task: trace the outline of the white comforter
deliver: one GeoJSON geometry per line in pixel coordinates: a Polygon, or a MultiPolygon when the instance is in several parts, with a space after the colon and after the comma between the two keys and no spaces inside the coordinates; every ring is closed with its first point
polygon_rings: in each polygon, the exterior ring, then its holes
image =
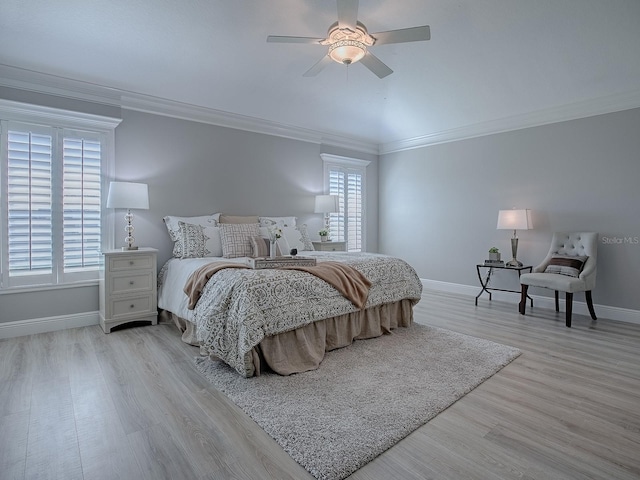
{"type": "MultiPolygon", "coordinates": [[[[195,324],[197,338],[206,351],[222,359],[244,376],[252,376],[255,371],[250,351],[265,337],[289,331],[319,320],[346,314],[359,310],[327,282],[302,271],[265,269],[260,270],[240,269],[225,269],[216,273],[206,285],[193,312],[187,309],[188,299],[183,289],[188,277],[200,266],[220,259],[211,257],[195,259],[170,259],[160,272],[158,303],[159,308],[168,310],[195,324]]],[[[365,308],[396,302],[403,299],[412,299],[417,303],[421,296],[422,285],[414,269],[403,260],[378,254],[364,253],[305,252],[305,256],[315,255],[319,262],[328,260],[348,263],[366,276],[372,284],[365,308]]],[[[245,257],[231,261],[246,263],[245,257]]]]}

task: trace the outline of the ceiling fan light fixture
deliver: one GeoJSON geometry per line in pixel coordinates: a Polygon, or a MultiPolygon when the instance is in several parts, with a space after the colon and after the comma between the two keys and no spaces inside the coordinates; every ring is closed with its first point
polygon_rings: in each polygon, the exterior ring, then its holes
{"type": "Polygon", "coordinates": [[[356,40],[345,39],[332,43],[329,47],[329,56],[336,62],[341,64],[348,65],[355,63],[362,59],[366,53],[366,45],[363,43],[356,40]]]}

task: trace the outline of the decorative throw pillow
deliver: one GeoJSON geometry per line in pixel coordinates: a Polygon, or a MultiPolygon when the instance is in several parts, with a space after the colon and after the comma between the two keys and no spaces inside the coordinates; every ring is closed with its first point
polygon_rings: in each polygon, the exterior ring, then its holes
{"type": "Polygon", "coordinates": [[[220,229],[217,225],[216,227],[203,227],[203,234],[205,238],[205,248],[209,253],[204,256],[218,257],[222,257],[223,253],[220,233],[220,229]]]}
{"type": "Polygon", "coordinates": [[[210,215],[190,217],[166,216],[162,218],[168,231],[170,237],[173,242],[177,241],[180,233],[179,222],[182,222],[195,225],[210,226],[217,226],[219,214],[210,215]]]}
{"type": "Polygon", "coordinates": [[[304,250],[314,251],[315,250],[307,229],[307,225],[306,224],[302,224],[297,227],[300,232],[301,238],[303,243],[305,247],[304,250]]]}
{"type": "Polygon", "coordinates": [[[199,225],[190,224],[179,221],[179,235],[178,239],[174,245],[174,257],[176,252],[181,253],[180,258],[200,258],[206,256],[209,252],[205,247],[205,237],[203,233],[203,227],[199,225]]]}
{"type": "Polygon", "coordinates": [[[258,216],[237,216],[220,214],[218,221],[218,223],[223,224],[251,224],[258,223],[258,216]]]}
{"type": "Polygon", "coordinates": [[[284,217],[269,217],[259,216],[259,222],[261,227],[269,227],[274,225],[278,225],[282,227],[285,226],[291,226],[295,227],[298,219],[294,216],[284,217]]]}
{"type": "Polygon", "coordinates": [[[314,250],[313,245],[308,234],[305,223],[297,227],[286,227],[282,228],[283,236],[286,240],[290,249],[296,248],[299,251],[314,250]]]}
{"type": "Polygon", "coordinates": [[[222,257],[222,248],[220,236],[219,227],[204,227],[200,225],[189,224],[184,222],[179,222],[179,227],[178,236],[173,249],[173,257],[179,258],[222,257]]]}
{"type": "Polygon", "coordinates": [[[257,236],[261,236],[258,222],[251,224],[225,224],[223,223],[219,224],[222,247],[223,257],[227,258],[248,257],[252,255],[253,249],[251,238],[257,236]]]}
{"type": "Polygon", "coordinates": [[[588,256],[553,255],[544,273],[551,273],[564,275],[578,278],[588,258],[588,256]]]}

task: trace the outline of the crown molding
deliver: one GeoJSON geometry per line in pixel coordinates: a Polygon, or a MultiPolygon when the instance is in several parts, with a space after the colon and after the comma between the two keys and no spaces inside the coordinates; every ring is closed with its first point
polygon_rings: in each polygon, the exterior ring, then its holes
{"type": "Polygon", "coordinates": [[[119,90],[88,82],[79,81],[63,77],[15,67],[0,63],[0,86],[4,86],[32,92],[53,95],[73,99],[114,106],[119,106],[121,93],[119,90]]]}
{"type": "Polygon", "coordinates": [[[64,126],[70,128],[85,128],[89,126],[96,129],[107,130],[114,130],[121,121],[121,119],[59,109],[36,105],[27,104],[20,102],[11,101],[0,98],[0,112],[8,115],[14,120],[26,122],[33,122],[34,118],[46,124],[51,123],[60,126],[64,126]]]}
{"type": "Polygon", "coordinates": [[[296,140],[337,147],[370,154],[380,155],[478,137],[631,109],[640,107],[640,90],[611,95],[475,124],[414,137],[379,144],[330,132],[322,132],[252,117],[136,93],[88,82],[81,81],[0,64],[0,85],[19,89],[108,105],[149,113],[296,140]]]}
{"type": "Polygon", "coordinates": [[[318,144],[329,145],[372,154],[378,154],[378,145],[374,143],[360,140],[337,134],[317,131],[257,118],[169,100],[137,94],[124,94],[121,99],[121,108],[160,115],[246,131],[318,144]]]}
{"type": "Polygon", "coordinates": [[[317,131],[257,118],[194,105],[109,87],[94,83],[80,81],[21,68],[0,64],[0,85],[12,88],[119,107],[126,109],[198,122],[312,143],[333,146],[370,154],[378,155],[378,144],[341,135],[337,133],[317,131]]]}
{"type": "Polygon", "coordinates": [[[640,90],[610,95],[518,115],[433,133],[417,137],[380,144],[379,153],[382,155],[444,143],[528,128],[626,110],[640,107],[640,90]]]}

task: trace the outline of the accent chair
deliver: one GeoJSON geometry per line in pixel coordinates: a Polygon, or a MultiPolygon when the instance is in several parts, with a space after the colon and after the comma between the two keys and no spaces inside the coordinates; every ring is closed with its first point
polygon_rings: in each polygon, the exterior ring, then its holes
{"type": "Polygon", "coordinates": [[[521,300],[519,304],[519,313],[525,316],[527,294],[530,286],[546,288],[555,290],[555,310],[559,313],[559,291],[566,292],[566,326],[571,328],[573,294],[577,292],[585,292],[586,302],[592,319],[597,320],[592,301],[592,291],[596,284],[598,232],[556,232],[553,236],[549,251],[545,259],[529,273],[520,275],[521,291],[521,300]]]}

